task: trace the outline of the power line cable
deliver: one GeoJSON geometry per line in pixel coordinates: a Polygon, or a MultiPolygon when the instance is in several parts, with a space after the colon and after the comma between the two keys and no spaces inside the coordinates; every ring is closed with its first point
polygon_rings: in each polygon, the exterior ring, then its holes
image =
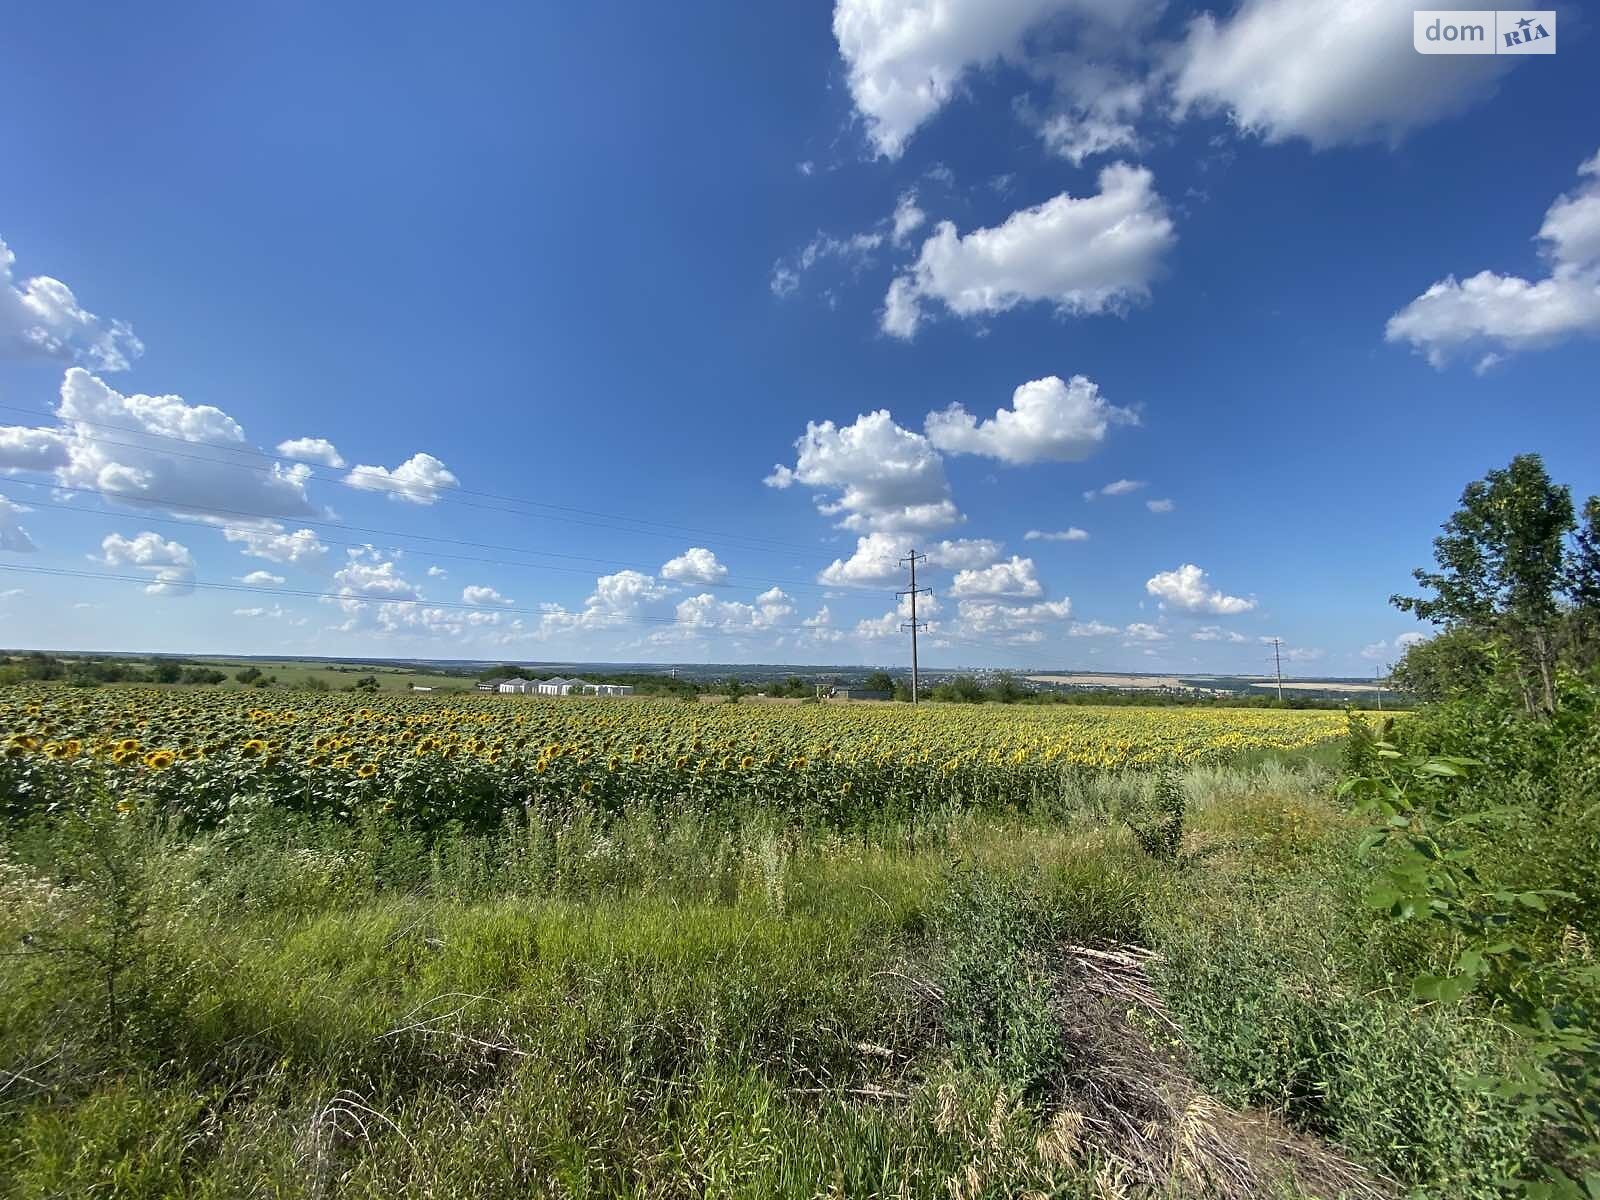
{"type": "MultiPolygon", "coordinates": [[[[425,540],[476,548],[555,558],[657,574],[660,569],[641,563],[486,543],[306,519],[294,523],[388,538],[425,540]]],[[[826,585],[767,577],[730,576],[719,582],[694,581],[694,586],[752,588],[762,583],[816,593],[843,591],[880,595],[880,590],[857,585],[826,585]]],[[[448,553],[429,548],[396,546],[396,550],[427,554],[433,557],[536,570],[562,571],[588,576],[593,570],[448,553]]],[[[156,516],[140,512],[137,516],[138,524],[155,523],[192,529],[210,529],[247,535],[278,536],[258,525],[232,525],[156,516]]],[[[77,506],[30,499],[29,507],[123,520],[130,515],[107,509],[86,509],[77,506]]],[[[67,486],[31,480],[13,479],[10,484],[100,496],[113,499],[127,499],[120,493],[78,486],[67,486]]],[[[367,541],[353,542],[321,535],[319,539],[331,545],[360,548],[371,544],[367,541]]],[[[238,511],[187,504],[196,511],[235,516],[247,515],[238,511]]],[[[168,502],[158,498],[142,498],[138,503],[158,506],[168,502]]]]}
{"type": "MultiPolygon", "coordinates": [[[[492,606],[429,600],[418,597],[391,597],[226,583],[189,578],[163,579],[156,575],[132,575],[6,563],[0,565],[0,571],[52,577],[131,583],[146,587],[163,584],[176,590],[190,588],[258,596],[280,596],[304,599],[323,599],[372,605],[392,604],[467,612],[508,614],[542,617],[550,615],[547,610],[496,605],[492,606]]],[[[604,623],[595,627],[592,632],[633,624],[688,628],[707,635],[746,636],[776,631],[811,632],[817,627],[801,624],[763,624],[759,626],[737,627],[714,625],[672,617],[655,617],[644,614],[607,614],[604,623]]],[[[1011,653],[1018,652],[1018,647],[940,634],[948,642],[1011,653]]],[[[565,611],[572,616],[580,616],[582,612],[565,611]]]]}
{"type": "MultiPolygon", "coordinates": [[[[753,543],[743,549],[758,549],[764,552],[795,551],[814,553],[817,547],[757,535],[728,533],[627,515],[465,488],[458,483],[429,485],[429,492],[471,496],[655,528],[618,530],[661,537],[690,535],[753,543]]],[[[404,495],[413,491],[402,484],[391,484],[380,477],[371,477],[374,487],[351,484],[346,476],[317,474],[318,470],[340,471],[317,461],[270,453],[248,446],[231,446],[209,442],[196,442],[183,437],[44,412],[0,402],[0,408],[30,416],[172,442],[191,447],[246,455],[278,463],[287,462],[308,468],[313,478],[352,490],[404,495]]],[[[217,466],[275,474],[275,466],[232,462],[133,443],[96,438],[98,444],[161,454],[217,466]]],[[[437,494],[436,499],[445,499],[471,507],[514,515],[535,516],[601,528],[617,528],[544,513],[525,513],[437,494]]]]}

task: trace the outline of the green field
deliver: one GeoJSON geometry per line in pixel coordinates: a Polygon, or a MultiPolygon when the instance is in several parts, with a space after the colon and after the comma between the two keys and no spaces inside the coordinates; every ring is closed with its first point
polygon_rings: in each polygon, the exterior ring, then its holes
{"type": "MultiPolygon", "coordinates": [[[[1371,848],[1374,813],[1339,793],[1329,742],[1265,757],[1246,748],[1181,766],[1191,732],[1225,747],[1252,723],[1322,724],[1331,714],[768,708],[484,701],[453,711],[449,697],[383,700],[278,693],[292,708],[274,714],[223,693],[92,693],[34,685],[14,692],[2,711],[36,731],[5,739],[0,895],[0,1197],[875,1196],[1499,1196],[1506,1181],[1583,1168],[1587,1057],[1523,1036],[1505,1017],[1506,986],[1583,1014],[1598,996],[1584,930],[1595,907],[1594,812],[1572,802],[1571,774],[1600,761],[1592,741],[1558,762],[1507,742],[1488,747],[1504,769],[1458,785],[1441,774],[1416,786],[1497,815],[1451,847],[1505,895],[1546,897],[1513,905],[1496,935],[1524,948],[1537,973],[1487,974],[1446,1003],[1414,981],[1451,977],[1469,944],[1460,925],[1398,918],[1370,901],[1404,854],[1371,848]],[[579,758],[610,722],[661,733],[665,767],[695,775],[676,739],[718,756],[710,722],[759,739],[869,736],[875,722],[999,740],[973,754],[974,777],[936,804],[884,803],[855,817],[790,801],[762,786],[630,800],[538,764],[579,758]],[[351,786],[424,788],[403,805],[302,803],[293,775],[251,774],[275,753],[251,721],[374,719],[392,707],[393,721],[427,729],[428,774],[352,772],[351,786]],[[461,786],[438,712],[566,728],[478,819],[440,821],[428,788],[461,786]],[[972,785],[1020,768],[1004,747],[1098,730],[1085,764],[1144,729],[1168,748],[1145,768],[1062,764],[1000,792],[972,785]],[[143,743],[127,752],[124,721],[154,739],[190,727],[200,757],[167,762],[143,743]],[[109,785],[127,770],[152,785],[109,785]]],[[[1489,727],[1480,713],[1407,717],[1408,752],[1440,754],[1489,727]]],[[[828,777],[859,769],[863,795],[887,782],[867,755],[833,762],[828,777]]],[[[1343,752],[1352,779],[1382,764],[1366,734],[1343,752]]]]}

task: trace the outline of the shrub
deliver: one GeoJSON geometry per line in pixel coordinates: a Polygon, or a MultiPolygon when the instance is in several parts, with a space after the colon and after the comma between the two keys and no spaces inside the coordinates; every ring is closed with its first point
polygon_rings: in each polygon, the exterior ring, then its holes
{"type": "Polygon", "coordinates": [[[1125,819],[1141,849],[1152,858],[1162,862],[1172,863],[1177,861],[1180,855],[1184,833],[1186,806],[1186,791],[1182,776],[1175,771],[1165,770],[1156,774],[1148,796],[1125,819]]]}

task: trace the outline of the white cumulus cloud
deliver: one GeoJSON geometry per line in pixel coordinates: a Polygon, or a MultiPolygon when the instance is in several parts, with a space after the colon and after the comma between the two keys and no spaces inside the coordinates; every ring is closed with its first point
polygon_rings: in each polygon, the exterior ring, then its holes
{"type": "Polygon", "coordinates": [[[253,586],[277,586],[285,583],[285,577],[273,574],[264,570],[255,570],[239,578],[239,582],[253,586]]]}
{"type": "Polygon", "coordinates": [[[459,480],[439,459],[430,454],[419,452],[392,470],[380,466],[358,465],[346,476],[345,481],[350,487],[387,493],[391,499],[421,505],[430,505],[438,501],[442,492],[458,486],[459,480]]]}
{"type": "Polygon", "coordinates": [[[661,566],[660,574],[662,578],[680,583],[704,585],[721,583],[728,576],[728,568],[718,560],[714,552],[703,547],[691,547],[682,554],[669,560],[661,566]]]}
{"type": "Polygon", "coordinates": [[[241,544],[244,555],[286,565],[306,566],[318,563],[328,554],[328,548],[312,529],[304,528],[289,533],[282,525],[271,523],[260,529],[250,529],[230,527],[223,530],[226,541],[241,544]]]}
{"type": "Polygon", "coordinates": [[[958,613],[965,630],[974,636],[985,637],[1013,633],[1019,630],[1029,630],[1041,624],[1065,620],[1071,616],[1071,599],[1064,598],[1054,601],[1042,601],[1028,605],[1011,605],[990,601],[961,600],[958,605],[958,613]]]}
{"type": "Polygon", "coordinates": [[[796,442],[797,458],[794,468],[778,465],[764,481],[769,487],[786,488],[796,483],[833,494],[834,499],[819,501],[818,509],[826,515],[840,517],[839,526],[856,531],[925,532],[947,527],[963,519],[952,501],[942,458],[926,437],[896,425],[887,409],[859,416],[853,424],[841,427],[830,421],[808,422],[806,433],[796,442]]]}
{"type": "Polygon", "coordinates": [[[1164,604],[1188,611],[1232,615],[1250,611],[1257,606],[1254,600],[1228,595],[1211,586],[1205,571],[1195,564],[1184,564],[1174,570],[1159,573],[1146,582],[1146,591],[1160,600],[1164,604]]]}
{"type": "Polygon", "coordinates": [[[759,632],[782,624],[795,613],[791,598],[779,588],[774,587],[756,597],[754,604],[722,600],[710,594],[701,594],[681,601],[676,607],[676,621],[692,630],[703,632],[709,630],[759,632]]]}
{"type": "Polygon", "coordinates": [[[1043,595],[1044,589],[1036,575],[1035,565],[1032,559],[1014,555],[1007,561],[997,562],[985,568],[958,571],[950,588],[950,595],[957,597],[1006,597],[1035,598],[1043,595]]]}
{"type": "Polygon", "coordinates": [[[545,605],[537,636],[544,637],[571,631],[589,631],[625,625],[638,618],[646,607],[667,598],[670,590],[653,576],[630,568],[615,573],[598,577],[593,591],[579,611],[568,610],[559,605],[545,605]]]}
{"type": "Polygon", "coordinates": [[[226,454],[235,450],[259,454],[235,419],[213,405],[188,403],[177,395],[122,394],[82,367],[70,367],[63,377],[56,414],[60,424],[54,427],[8,427],[0,430],[0,470],[53,470],[58,484],[101,492],[124,503],[154,507],[212,523],[257,518],[309,516],[316,512],[305,490],[309,467],[276,462],[258,467],[226,454]]]}
{"type": "MultiPolygon", "coordinates": [[[[903,561],[913,548],[913,539],[908,536],[876,532],[858,538],[855,552],[847,559],[837,559],[818,574],[819,582],[839,586],[866,586],[900,584],[908,579],[908,567],[903,561]]],[[[955,570],[979,567],[995,561],[1001,551],[1001,543],[990,539],[947,539],[919,545],[919,552],[926,554],[928,563],[934,566],[955,570]]]]}
{"type": "Polygon", "coordinates": [[[1396,143],[1412,130],[1459,113],[1492,92],[1496,80],[1518,60],[1501,56],[1417,55],[1412,43],[1412,0],[1244,0],[1228,18],[1202,14],[1190,24],[1186,40],[1174,56],[1173,97],[1180,115],[1190,108],[1227,113],[1236,126],[1274,143],[1298,137],[1316,148],[1374,141],[1396,143]]]}
{"type": "Polygon", "coordinates": [[[1506,353],[1549,346],[1576,335],[1600,336],[1600,152],[1579,166],[1580,187],[1557,198],[1548,210],[1537,237],[1551,273],[1536,280],[1484,270],[1459,281],[1452,275],[1435,283],[1388,320],[1385,340],[1409,344],[1440,369],[1461,353],[1473,354],[1480,373],[1499,363],[1506,353]]]}
{"type": "Polygon", "coordinates": [[[83,364],[103,372],[125,371],[144,349],[126,321],[102,319],[83,307],[67,284],[46,275],[14,280],[15,255],[4,241],[0,239],[0,358],[52,360],[83,364]]]}
{"type": "Polygon", "coordinates": [[[898,158],[914,131],[955,95],[964,73],[1018,51],[1024,34],[1045,18],[1070,6],[1062,0],[837,0],[833,20],[833,32],[846,67],[849,88],[857,109],[865,119],[869,138],[879,155],[898,158]]]}
{"type": "Polygon", "coordinates": [[[467,604],[476,606],[509,605],[513,603],[510,597],[505,596],[492,587],[485,585],[467,585],[462,591],[462,601],[467,604]]]}
{"type": "Polygon", "coordinates": [[[1117,627],[1097,621],[1090,621],[1086,622],[1074,622],[1068,630],[1069,637],[1099,637],[1119,633],[1117,627]]]}
{"type": "Polygon", "coordinates": [[[1128,644],[1137,643],[1154,643],[1168,640],[1169,635],[1157,626],[1147,623],[1136,622],[1126,625],[1122,632],[1128,640],[1128,644]]]}
{"type": "Polygon", "coordinates": [[[1014,213],[1000,225],[960,235],[952,221],[941,222],[925,242],[911,270],[893,280],[881,319],[884,331],[906,340],[914,336],[923,318],[923,302],[936,299],[955,316],[972,317],[1000,314],[1026,303],[1049,303],[1062,315],[1080,315],[1119,311],[1145,297],[1167,251],[1176,243],[1174,227],[1148,169],[1117,163],[1100,171],[1098,193],[1078,198],[1064,192],[1037,206],[1014,213]]]}
{"type": "Polygon", "coordinates": [[[954,570],[979,567],[994,561],[1001,552],[1002,544],[991,539],[955,539],[936,542],[923,547],[931,564],[954,570]]]}
{"type": "Polygon", "coordinates": [[[1139,416],[1132,410],[1111,404],[1101,394],[1096,384],[1080,374],[1065,381],[1055,375],[1027,382],[1014,389],[1011,408],[999,408],[993,417],[980,421],[958,403],[926,417],[925,430],[933,446],[948,453],[971,453],[1015,464],[1082,461],[1105,442],[1113,425],[1137,425],[1139,416]]]}
{"type": "Polygon", "coordinates": [[[194,590],[194,561],[190,550],[179,542],[167,539],[152,531],[144,531],[129,539],[113,532],[102,539],[100,560],[108,567],[131,567],[154,576],[154,582],[146,586],[145,591],[152,595],[190,595],[194,590]]]}
{"type": "Polygon", "coordinates": [[[318,437],[302,437],[284,441],[278,444],[276,452],[288,458],[313,462],[333,468],[342,468],[346,466],[346,461],[333,444],[326,439],[318,437]]]}

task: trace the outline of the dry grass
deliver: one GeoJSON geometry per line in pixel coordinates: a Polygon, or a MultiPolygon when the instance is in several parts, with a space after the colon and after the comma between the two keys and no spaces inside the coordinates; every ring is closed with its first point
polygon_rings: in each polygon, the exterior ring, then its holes
{"type": "Polygon", "coordinates": [[[1333,1200],[1337,1197],[1373,1200],[1392,1195],[1393,1187],[1323,1144],[1289,1130],[1268,1112],[1234,1110],[1207,1093],[1188,1069],[1177,1024],[1167,1011],[1147,971],[1157,956],[1139,946],[1062,946],[1057,1014],[1069,1049],[1068,1068],[1048,1137],[1058,1153],[1092,1151],[1118,1185],[1242,1200],[1280,1195],[1287,1181],[1304,1195],[1333,1200]]]}

